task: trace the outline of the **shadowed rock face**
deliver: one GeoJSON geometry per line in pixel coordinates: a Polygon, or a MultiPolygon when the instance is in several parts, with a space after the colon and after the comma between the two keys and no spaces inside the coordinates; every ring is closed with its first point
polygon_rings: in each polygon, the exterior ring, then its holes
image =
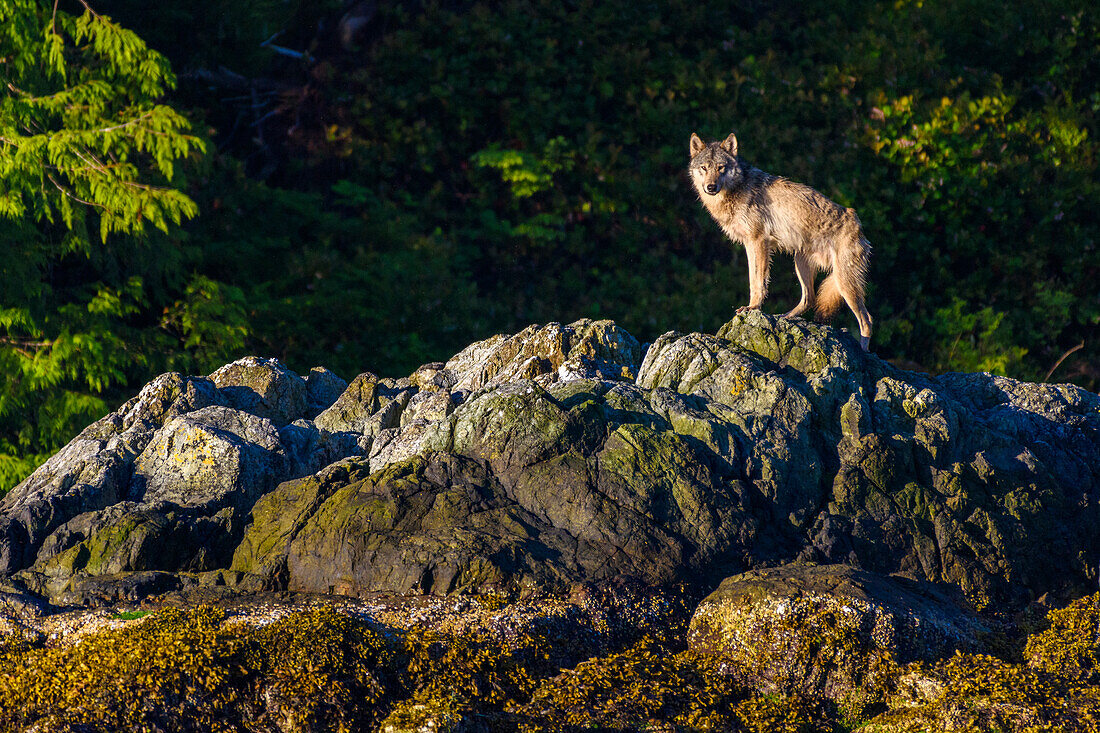
{"type": "Polygon", "coordinates": [[[417,441],[420,451],[373,472],[369,477],[340,486],[311,477],[286,483],[260,501],[232,569],[252,573],[271,560],[267,535],[285,536],[287,524],[298,527],[286,548],[289,587],[299,590],[451,592],[510,582],[533,586],[630,575],[655,583],[669,582],[718,558],[727,548],[750,542],[755,522],[743,508],[746,490],[700,445],[673,432],[657,414],[630,411],[645,404],[637,387],[579,380],[543,390],[529,381],[495,389],[470,400],[417,441]]]}
{"type": "Polygon", "coordinates": [[[643,352],[636,340],[609,321],[551,324],[473,344],[445,363],[427,364],[403,380],[363,373],[348,383],[320,368],[303,380],[274,362],[251,358],[217,370],[217,380],[162,375],[116,413],[93,425],[2,501],[0,570],[22,574],[54,593],[71,574],[233,569],[251,586],[305,590],[457,592],[495,585],[545,586],[627,575],[655,583],[791,560],[836,563],[957,585],[973,597],[1008,600],[1088,583],[1100,554],[1093,530],[1100,515],[1100,397],[1071,386],[1027,384],[985,374],[924,375],[901,371],[863,351],[846,334],[830,328],[750,312],[737,316],[716,335],[668,333],[643,352]],[[151,541],[107,542],[123,526],[134,526],[173,550],[156,558],[143,553],[151,541]],[[202,551],[186,544],[201,535],[202,551]]]}

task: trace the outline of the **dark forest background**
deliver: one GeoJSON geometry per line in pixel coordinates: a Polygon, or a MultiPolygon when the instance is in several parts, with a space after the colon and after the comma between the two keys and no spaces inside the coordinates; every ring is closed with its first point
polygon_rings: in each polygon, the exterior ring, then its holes
{"type": "MultiPolygon", "coordinates": [[[[715,3],[622,1],[370,2],[95,0],[91,16],[82,3],[13,0],[0,44],[6,95],[0,115],[0,492],[158,372],[204,373],[246,353],[277,357],[300,374],[323,364],[347,379],[364,370],[397,377],[495,333],[583,317],[613,319],[644,342],[672,329],[714,331],[748,298],[744,259],[703,212],[684,174],[690,133],[716,139],[736,130],[743,157],[763,169],[804,182],[859,212],[874,249],[867,302],[876,321],[875,352],[906,367],[931,371],[986,370],[1028,380],[1100,385],[1100,181],[1097,176],[1097,122],[1100,105],[1100,23],[1094,2],[882,2],[869,0],[715,3]],[[82,160],[94,153],[99,178],[81,185],[82,160]]],[[[789,258],[779,257],[766,310],[783,313],[799,293],[789,258]]],[[[855,328],[846,310],[837,324],[855,328]]]]}

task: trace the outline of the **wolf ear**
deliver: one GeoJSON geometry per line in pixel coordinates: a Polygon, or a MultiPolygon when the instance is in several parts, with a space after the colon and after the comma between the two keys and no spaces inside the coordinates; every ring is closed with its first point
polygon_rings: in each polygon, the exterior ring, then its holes
{"type": "Polygon", "coordinates": [[[693,157],[705,147],[705,144],[697,134],[693,133],[690,140],[690,155],[693,157]]]}
{"type": "Polygon", "coordinates": [[[734,156],[737,156],[738,144],[735,134],[732,133],[722,142],[721,147],[734,156]]]}

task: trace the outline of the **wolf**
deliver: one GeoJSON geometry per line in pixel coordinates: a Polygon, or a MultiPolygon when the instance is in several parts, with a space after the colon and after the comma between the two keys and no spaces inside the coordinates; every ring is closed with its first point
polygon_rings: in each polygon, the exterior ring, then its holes
{"type": "Polygon", "coordinates": [[[767,294],[772,256],[776,250],[791,253],[802,292],[801,301],[785,316],[796,317],[813,307],[819,320],[830,319],[845,301],[858,320],[862,349],[869,350],[873,321],[865,306],[865,287],[871,248],[855,210],[837,204],[809,186],[767,173],[748,164],[738,156],[738,140],[732,132],[724,141],[706,143],[694,132],[690,139],[690,177],[703,205],[730,239],[744,245],[748,260],[750,295],[748,305],[738,308],[737,312],[760,308],[767,294]],[[820,271],[829,272],[815,296],[815,274],[820,271]]]}

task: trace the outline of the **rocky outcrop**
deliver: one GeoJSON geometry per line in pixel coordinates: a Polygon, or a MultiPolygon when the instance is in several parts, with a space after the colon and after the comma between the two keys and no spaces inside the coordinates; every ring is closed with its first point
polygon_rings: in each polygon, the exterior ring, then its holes
{"type": "Polygon", "coordinates": [[[851,340],[834,338],[817,326],[754,314],[735,318],[715,336],[665,334],[650,348],[638,378],[639,387],[664,388],[703,399],[711,416],[704,431],[731,428],[744,453],[734,457],[770,511],[771,524],[789,524],[800,537],[802,559],[846,563],[883,572],[904,572],[919,578],[958,585],[975,598],[1047,591],[1062,581],[1080,582],[1095,574],[1096,543],[1091,528],[1100,516],[1100,397],[1073,386],[1029,384],[986,374],[950,374],[937,378],[901,370],[856,350],[851,340]]]}
{"type": "MultiPolygon", "coordinates": [[[[253,537],[272,533],[260,514],[281,524],[300,507],[300,528],[287,548],[288,585],[301,590],[450,592],[512,582],[532,586],[629,575],[654,583],[672,582],[689,569],[700,570],[730,548],[750,542],[756,525],[743,507],[747,491],[699,445],[676,434],[633,385],[581,380],[553,384],[547,391],[528,380],[473,395],[448,418],[421,430],[405,445],[407,431],[370,459],[371,476],[335,489],[320,506],[297,499],[317,482],[310,478],[285,484],[256,504],[257,518],[245,534],[245,544],[261,546],[253,537]]],[[[232,568],[248,572],[265,561],[253,552],[238,552],[232,568]]]]}
{"type": "Polygon", "coordinates": [[[321,371],[304,380],[275,361],[247,358],[221,368],[209,378],[162,374],[119,409],[92,425],[4,498],[0,508],[0,571],[8,573],[31,567],[31,587],[51,594],[66,586],[76,573],[98,574],[153,570],[206,570],[227,565],[255,500],[285,480],[312,472],[342,457],[365,451],[358,434],[328,432],[300,417],[308,412],[307,395],[325,395],[325,388],[309,389],[310,382],[321,380],[332,394],[330,373],[321,371]]]}
{"type": "Polygon", "coordinates": [[[0,568],[50,596],[71,588],[73,579],[141,572],[201,573],[230,568],[219,580],[254,587],[362,594],[378,591],[447,593],[501,587],[526,589],[629,576],[654,584],[721,575],[784,562],[836,564],[958,586],[974,600],[1026,601],[1027,595],[1078,588],[1095,576],[1100,547],[1092,529],[1100,518],[1100,397],[1071,386],[1028,384],[986,374],[925,375],[902,371],[861,350],[850,337],[827,327],[750,312],[737,316],[715,335],[667,333],[646,348],[609,320],[551,324],[473,344],[447,361],[424,365],[406,379],[362,374],[347,382],[321,368],[302,379],[274,361],[248,358],[222,368],[208,378],[162,375],[115,413],[94,424],[2,501],[0,568]]]}

